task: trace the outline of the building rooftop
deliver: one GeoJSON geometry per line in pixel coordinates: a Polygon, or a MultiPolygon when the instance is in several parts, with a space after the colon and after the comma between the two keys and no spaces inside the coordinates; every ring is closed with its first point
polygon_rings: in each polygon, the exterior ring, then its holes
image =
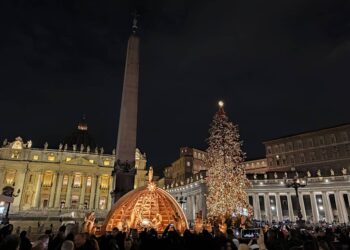
{"type": "Polygon", "coordinates": [[[307,134],[317,133],[322,131],[331,130],[344,127],[349,127],[350,129],[350,123],[345,123],[337,125],[334,126],[326,127],[318,129],[311,130],[298,133],[295,133],[287,135],[280,137],[275,138],[268,140],[263,141],[263,144],[269,143],[275,141],[284,139],[292,137],[296,137],[301,136],[307,134]]]}

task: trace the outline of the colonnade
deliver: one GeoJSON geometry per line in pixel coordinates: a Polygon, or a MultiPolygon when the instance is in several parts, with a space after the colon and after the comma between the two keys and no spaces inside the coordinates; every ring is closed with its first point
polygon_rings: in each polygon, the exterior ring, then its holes
{"type": "Polygon", "coordinates": [[[302,215],[304,219],[315,223],[320,221],[345,223],[349,222],[350,210],[349,204],[350,198],[350,194],[347,190],[324,191],[318,191],[299,191],[299,201],[297,201],[295,192],[252,192],[248,193],[250,204],[253,208],[254,214],[254,218],[258,220],[273,221],[280,221],[287,220],[296,221],[298,210],[298,206],[297,202],[299,202],[302,215]]]}

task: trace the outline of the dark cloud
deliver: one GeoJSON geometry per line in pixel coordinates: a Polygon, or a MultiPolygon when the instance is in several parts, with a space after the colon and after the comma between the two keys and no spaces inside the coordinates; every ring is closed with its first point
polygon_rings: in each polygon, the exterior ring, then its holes
{"type": "Polygon", "coordinates": [[[187,145],[204,149],[209,124],[219,98],[225,99],[227,112],[232,120],[240,125],[241,136],[249,159],[262,156],[264,151],[261,141],[283,135],[337,124],[349,121],[348,94],[350,47],[350,7],[348,1],[303,0],[271,1],[148,0],[140,1],[95,1],[89,0],[23,1],[19,0],[1,4],[0,9],[0,68],[2,119],[0,124],[1,138],[13,138],[18,135],[33,139],[37,147],[49,140],[50,145],[56,145],[72,130],[82,114],[86,114],[91,131],[97,142],[111,152],[116,140],[126,43],[130,32],[131,20],[130,13],[137,8],[140,14],[141,57],[140,74],[140,104],[138,140],[139,147],[148,154],[150,162],[159,166],[169,163],[178,156],[178,147],[187,145]]]}

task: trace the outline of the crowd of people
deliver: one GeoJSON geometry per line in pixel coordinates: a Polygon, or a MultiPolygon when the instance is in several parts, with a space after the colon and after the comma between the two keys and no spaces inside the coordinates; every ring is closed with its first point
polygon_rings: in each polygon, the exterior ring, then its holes
{"type": "Polygon", "coordinates": [[[187,230],[181,235],[172,224],[168,225],[164,231],[160,235],[155,229],[149,229],[139,232],[136,230],[130,230],[127,232],[123,232],[115,228],[110,232],[99,237],[85,233],[78,232],[77,227],[61,226],[55,234],[50,229],[33,241],[29,239],[26,231],[22,231],[19,235],[13,232],[13,226],[10,224],[0,228],[0,250],[144,250],[148,249],[161,250],[178,250],[182,249],[187,250],[193,249],[210,250],[251,250],[249,249],[272,250],[302,249],[309,250],[340,250],[350,249],[350,227],[343,225],[311,225],[304,227],[294,227],[290,225],[281,224],[268,227],[266,225],[260,229],[256,229],[257,235],[251,238],[242,238],[238,230],[229,228],[224,233],[215,228],[210,232],[205,230],[199,233],[195,233],[187,230]]]}

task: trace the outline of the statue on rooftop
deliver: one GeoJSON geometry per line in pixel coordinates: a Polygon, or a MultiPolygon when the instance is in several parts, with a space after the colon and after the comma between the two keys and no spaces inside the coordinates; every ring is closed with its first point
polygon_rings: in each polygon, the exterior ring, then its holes
{"type": "Polygon", "coordinates": [[[73,151],[75,152],[77,148],[77,145],[75,144],[73,144],[73,151]]]}
{"type": "Polygon", "coordinates": [[[45,150],[49,149],[48,148],[48,142],[45,142],[44,147],[45,150]]]}
{"type": "Polygon", "coordinates": [[[63,147],[63,144],[61,142],[59,145],[59,151],[61,151],[63,147]]]}
{"type": "Polygon", "coordinates": [[[87,148],[86,152],[87,150],[87,153],[90,153],[90,146],[88,144],[87,148]]]}
{"type": "Polygon", "coordinates": [[[68,145],[66,143],[64,146],[64,151],[67,151],[68,147],[68,145]]]}
{"type": "Polygon", "coordinates": [[[322,176],[321,171],[319,168],[317,171],[317,176],[320,177],[322,176]]]}
{"type": "Polygon", "coordinates": [[[335,174],[334,170],[332,169],[330,169],[330,172],[331,176],[334,176],[335,174]]]}
{"type": "Polygon", "coordinates": [[[347,174],[347,169],[343,168],[342,170],[342,174],[345,175],[347,174]]]}
{"type": "Polygon", "coordinates": [[[311,172],[309,171],[307,171],[307,177],[311,177],[311,172]]]}

